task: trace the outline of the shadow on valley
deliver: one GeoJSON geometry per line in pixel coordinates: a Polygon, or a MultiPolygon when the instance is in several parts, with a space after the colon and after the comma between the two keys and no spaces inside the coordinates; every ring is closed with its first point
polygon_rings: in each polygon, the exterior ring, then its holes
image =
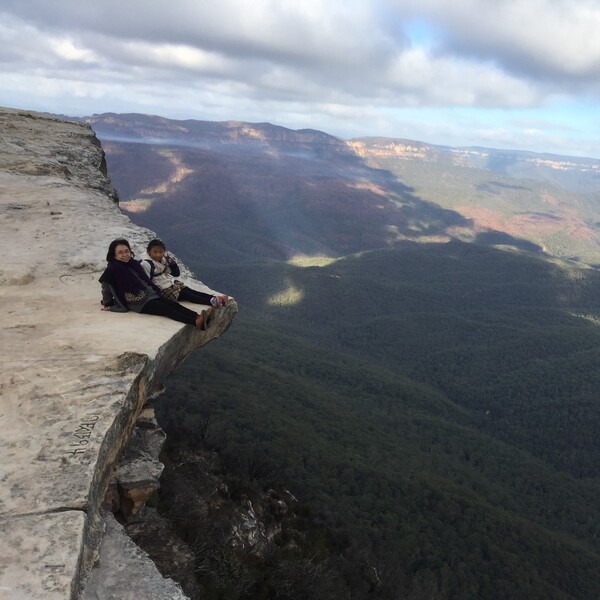
{"type": "Polygon", "coordinates": [[[159,150],[154,146],[140,144],[116,148],[109,142],[106,146],[112,176],[123,199],[133,198],[149,203],[142,212],[136,213],[136,222],[155,229],[160,226],[162,235],[181,251],[184,245],[204,250],[208,261],[223,262],[261,258],[284,260],[298,254],[335,256],[392,245],[400,240],[436,236],[447,236],[446,229],[454,226],[469,227],[469,223],[458,214],[421,200],[410,189],[385,172],[367,168],[356,157],[343,155],[326,161],[315,156],[309,158],[267,153],[258,150],[220,152],[192,149],[171,148],[159,150]],[[157,163],[165,170],[165,152],[190,172],[175,185],[163,187],[162,182],[174,176],[153,167],[157,163]],[[143,173],[149,167],[156,176],[155,186],[149,186],[145,179],[132,187],[119,183],[134,173],[143,173]]]}
{"type": "MultiPolygon", "coordinates": [[[[494,236],[502,235],[501,243],[524,249],[542,251],[536,244],[518,239],[505,233],[482,230],[458,213],[423,199],[388,170],[370,167],[338,139],[319,132],[312,132],[314,137],[296,139],[302,132],[285,131],[291,138],[269,138],[261,145],[228,139],[225,132],[232,129],[222,126],[219,141],[197,134],[194,142],[184,136],[174,145],[174,133],[162,132],[163,137],[170,135],[163,144],[153,136],[150,143],[115,140],[118,136],[113,132],[103,141],[112,178],[118,189],[126,209],[134,214],[137,223],[158,231],[177,252],[201,252],[207,262],[224,263],[268,258],[282,260],[298,255],[321,255],[333,257],[394,245],[405,240],[446,241],[459,232],[479,244],[496,244],[494,236]]],[[[147,135],[159,136],[160,131],[148,131],[147,135]]]]}

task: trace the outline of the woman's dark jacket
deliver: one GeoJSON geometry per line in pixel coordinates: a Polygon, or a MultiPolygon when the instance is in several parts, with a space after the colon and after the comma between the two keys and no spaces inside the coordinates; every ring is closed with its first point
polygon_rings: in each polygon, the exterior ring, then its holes
{"type": "Polygon", "coordinates": [[[99,280],[102,285],[102,298],[101,302],[103,306],[109,306],[113,312],[126,312],[130,310],[140,312],[145,304],[152,299],[161,297],[160,289],[152,283],[138,261],[132,258],[127,262],[116,260],[109,261],[108,265],[99,280]],[[144,299],[138,302],[127,301],[125,294],[138,294],[143,291],[147,292],[144,299]]]}

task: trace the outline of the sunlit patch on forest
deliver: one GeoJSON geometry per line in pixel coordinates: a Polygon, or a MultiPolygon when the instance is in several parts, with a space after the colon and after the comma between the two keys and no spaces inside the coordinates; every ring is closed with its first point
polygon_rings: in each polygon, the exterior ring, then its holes
{"type": "Polygon", "coordinates": [[[584,314],[568,313],[572,316],[589,322],[596,326],[600,326],[600,319],[597,315],[584,314]]]}
{"type": "Polygon", "coordinates": [[[300,303],[304,296],[304,290],[295,286],[290,280],[286,280],[286,287],[268,298],[267,303],[270,305],[294,305],[300,303]]]}
{"type": "Polygon", "coordinates": [[[328,266],[334,263],[338,260],[337,258],[324,255],[316,255],[312,256],[298,255],[291,258],[287,261],[290,265],[302,268],[311,267],[323,267],[328,266]]]}
{"type": "Polygon", "coordinates": [[[169,176],[168,179],[158,184],[141,190],[141,194],[147,195],[162,194],[169,192],[175,184],[182,182],[185,178],[194,173],[194,169],[185,166],[182,161],[181,158],[171,151],[164,150],[158,153],[170,162],[172,167],[172,171],[169,176]]]}
{"type": "Polygon", "coordinates": [[[118,204],[122,210],[129,213],[142,213],[148,210],[154,201],[151,199],[133,199],[126,201],[122,201],[118,204]]]}

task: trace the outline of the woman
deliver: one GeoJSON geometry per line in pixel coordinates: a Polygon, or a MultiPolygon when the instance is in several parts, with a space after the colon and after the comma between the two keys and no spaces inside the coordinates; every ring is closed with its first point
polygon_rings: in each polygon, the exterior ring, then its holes
{"type": "Polygon", "coordinates": [[[102,286],[102,310],[117,312],[125,312],[129,310],[140,313],[164,316],[183,323],[194,325],[203,330],[207,329],[212,313],[212,308],[207,308],[199,314],[177,303],[162,296],[159,288],[150,281],[139,262],[135,260],[128,241],[124,239],[116,239],[111,242],[106,258],[108,266],[100,278],[102,286]]]}

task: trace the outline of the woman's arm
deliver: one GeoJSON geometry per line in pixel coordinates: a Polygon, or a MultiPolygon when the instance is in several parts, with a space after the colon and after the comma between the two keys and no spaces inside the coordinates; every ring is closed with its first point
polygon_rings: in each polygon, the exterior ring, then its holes
{"type": "Polygon", "coordinates": [[[115,288],[105,279],[110,279],[110,274],[105,278],[106,272],[101,279],[101,286],[102,297],[101,302],[102,306],[102,310],[107,310],[113,312],[128,312],[127,308],[121,301],[116,293],[115,288]]]}
{"type": "Polygon", "coordinates": [[[102,298],[101,303],[103,307],[102,310],[105,310],[113,312],[126,312],[129,310],[120,303],[118,299],[114,293],[114,289],[108,283],[104,282],[102,284],[102,298]]]}

